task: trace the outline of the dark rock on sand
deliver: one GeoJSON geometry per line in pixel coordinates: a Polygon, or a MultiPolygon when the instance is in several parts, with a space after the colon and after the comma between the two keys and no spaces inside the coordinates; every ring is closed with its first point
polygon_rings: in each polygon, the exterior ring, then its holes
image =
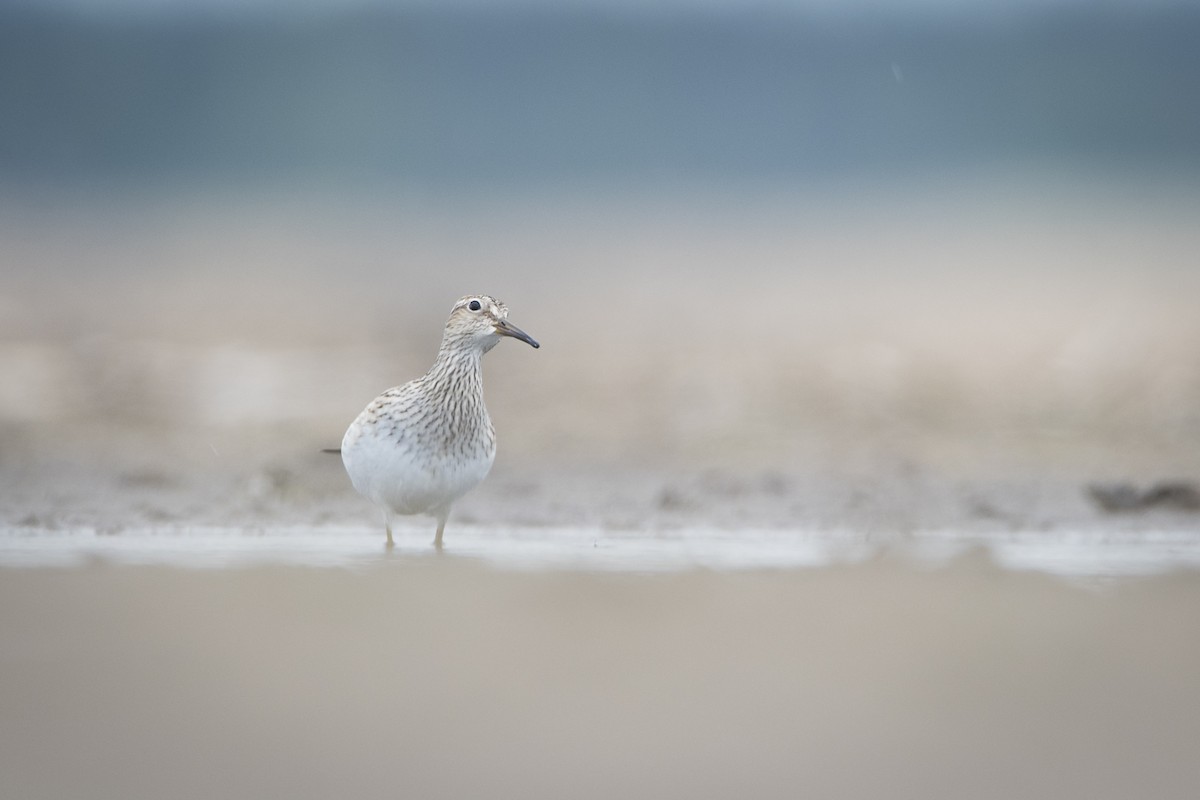
{"type": "Polygon", "coordinates": [[[1094,502],[1104,511],[1110,513],[1138,512],[1159,508],[1180,511],[1195,512],[1200,510],[1200,489],[1193,483],[1182,481],[1159,482],[1140,490],[1131,483],[1092,484],[1087,487],[1087,492],[1094,502]]]}

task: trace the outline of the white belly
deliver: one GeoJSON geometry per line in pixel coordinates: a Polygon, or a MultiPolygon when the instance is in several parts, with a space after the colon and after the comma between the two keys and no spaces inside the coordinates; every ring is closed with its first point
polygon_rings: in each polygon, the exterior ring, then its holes
{"type": "Polygon", "coordinates": [[[426,514],[449,508],[450,504],[482,482],[490,470],[495,454],[494,444],[467,452],[448,452],[442,447],[423,447],[418,443],[402,441],[388,435],[385,428],[362,424],[357,419],[347,431],[342,444],[343,463],[356,490],[377,504],[397,514],[426,514]]]}

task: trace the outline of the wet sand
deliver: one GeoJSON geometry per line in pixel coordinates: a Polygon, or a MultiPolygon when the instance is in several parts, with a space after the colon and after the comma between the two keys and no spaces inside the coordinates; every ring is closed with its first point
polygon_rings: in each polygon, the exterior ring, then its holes
{"type": "Polygon", "coordinates": [[[1188,798],[1200,791],[1195,742],[1200,740],[1200,638],[1196,631],[1200,576],[1181,574],[1087,589],[1037,575],[1000,571],[977,557],[928,571],[886,560],[819,571],[687,573],[653,576],[496,571],[445,558],[361,571],[286,568],[208,571],[123,567],[0,571],[0,765],[6,796],[26,798],[391,797],[919,797],[1188,798]]]}

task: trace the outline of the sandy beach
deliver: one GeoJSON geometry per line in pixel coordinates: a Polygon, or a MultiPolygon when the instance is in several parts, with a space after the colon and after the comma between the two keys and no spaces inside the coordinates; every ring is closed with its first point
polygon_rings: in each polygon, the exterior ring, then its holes
{"type": "Polygon", "coordinates": [[[809,192],[579,197],[533,196],[421,203],[314,196],[131,198],[107,204],[88,198],[8,206],[3,233],[12,270],[0,306],[0,524],[33,528],[118,530],[151,526],[378,524],[375,512],[349,489],[337,459],[322,455],[370,398],[428,368],[450,303],[467,291],[491,291],[510,304],[512,319],[544,342],[541,350],[498,347],[486,360],[487,399],[501,444],[492,477],[455,510],[460,522],[649,529],[704,525],[882,531],[1194,528],[1194,517],[1155,509],[1143,515],[1106,515],[1086,495],[1091,483],[1197,480],[1200,475],[1200,322],[1192,302],[1200,291],[1196,195],[1180,184],[985,175],[809,192]]]}
{"type": "Polygon", "coordinates": [[[1195,482],[1200,474],[1196,197],[1171,186],[1142,187],[1136,205],[1121,183],[1020,188],[972,182],[836,195],[557,203],[545,198],[463,205],[360,204],[337,211],[323,199],[17,204],[3,222],[11,269],[0,313],[0,769],[6,797],[901,797],[1192,798],[1200,789],[1194,743],[1200,739],[1198,514],[1182,504],[1109,511],[1088,492],[1093,485],[1195,482]],[[354,493],[330,447],[368,399],[426,369],[449,303],[468,290],[498,294],[543,349],[496,348],[485,364],[488,401],[501,443],[493,475],[454,509],[443,558],[431,554],[432,522],[407,520],[388,558],[376,510],[354,493]]]}

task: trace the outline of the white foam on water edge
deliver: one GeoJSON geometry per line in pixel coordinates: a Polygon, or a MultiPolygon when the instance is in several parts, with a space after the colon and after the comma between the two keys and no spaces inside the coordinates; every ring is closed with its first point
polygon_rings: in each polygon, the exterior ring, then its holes
{"type": "Polygon", "coordinates": [[[985,535],[961,535],[949,530],[889,536],[871,536],[851,531],[732,530],[696,528],[662,531],[619,531],[579,527],[492,527],[461,525],[448,532],[446,548],[440,555],[431,546],[428,532],[417,528],[400,531],[395,549],[387,551],[377,530],[337,527],[232,528],[216,527],[126,529],[116,534],[89,529],[49,531],[25,528],[0,529],[0,566],[12,568],[76,567],[98,562],[127,565],[160,565],[188,568],[238,568],[270,565],[321,568],[364,568],[421,563],[437,557],[467,560],[506,570],[567,570],[642,573],[657,573],[693,569],[717,570],[810,569],[857,563],[885,554],[923,566],[941,566],[974,550],[983,550],[1002,569],[1040,572],[1076,578],[1148,575],[1183,569],[1200,571],[1200,532],[1099,533],[1084,531],[1025,531],[985,535]]]}

